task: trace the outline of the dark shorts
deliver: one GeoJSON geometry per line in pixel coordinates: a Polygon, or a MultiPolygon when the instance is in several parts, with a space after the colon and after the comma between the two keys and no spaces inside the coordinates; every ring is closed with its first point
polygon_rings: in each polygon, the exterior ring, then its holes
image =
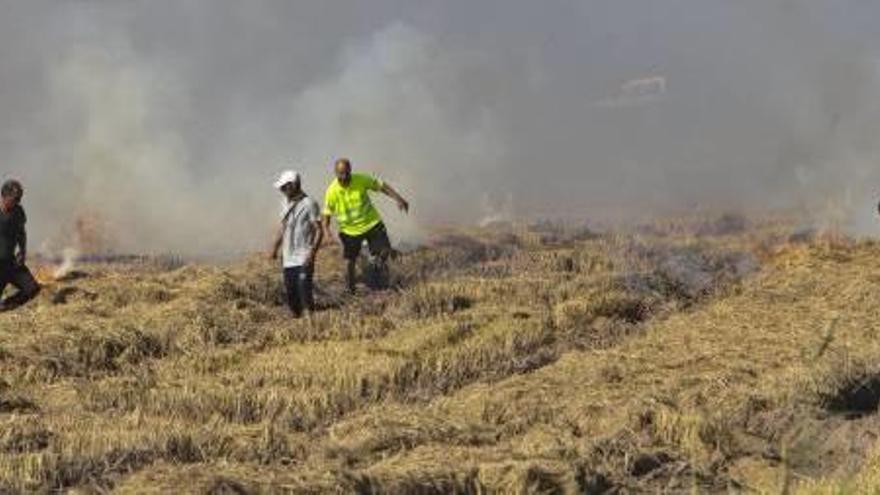
{"type": "Polygon", "coordinates": [[[370,252],[373,256],[386,257],[391,254],[391,245],[384,223],[381,222],[365,233],[358,236],[350,236],[343,233],[339,233],[343,244],[343,254],[345,259],[350,260],[357,259],[361,251],[364,241],[367,242],[370,252]]]}

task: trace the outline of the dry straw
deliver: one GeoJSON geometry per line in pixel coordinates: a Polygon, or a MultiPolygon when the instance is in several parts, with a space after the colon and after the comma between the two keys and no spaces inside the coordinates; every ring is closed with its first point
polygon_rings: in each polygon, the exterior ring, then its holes
{"type": "Polygon", "coordinates": [[[344,296],[340,262],[331,254],[319,260],[319,300],[324,308],[309,321],[291,321],[283,307],[278,270],[257,259],[226,266],[152,263],[83,266],[84,277],[52,283],[34,304],[0,318],[0,492],[113,491],[121,493],[329,493],[558,493],[632,491],[859,491],[880,479],[873,443],[850,441],[876,432],[874,414],[880,395],[877,335],[880,251],[873,243],[822,242],[788,243],[785,224],[724,218],[655,223],[636,232],[595,235],[579,229],[554,225],[446,234],[431,246],[403,255],[395,264],[395,289],[350,300],[344,296]]]}

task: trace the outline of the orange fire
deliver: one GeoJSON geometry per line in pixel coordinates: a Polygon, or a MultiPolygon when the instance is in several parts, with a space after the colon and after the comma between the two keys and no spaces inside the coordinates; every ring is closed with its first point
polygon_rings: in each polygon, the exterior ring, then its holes
{"type": "Polygon", "coordinates": [[[55,274],[57,270],[57,267],[50,265],[45,264],[41,264],[35,268],[34,272],[34,276],[38,282],[42,285],[51,285],[57,281],[55,274]]]}
{"type": "Polygon", "coordinates": [[[112,254],[114,243],[112,237],[108,234],[111,230],[102,216],[96,211],[84,208],[75,214],[72,222],[62,229],[58,233],[45,247],[46,252],[51,253],[52,257],[61,256],[60,261],[38,260],[32,265],[35,277],[41,284],[46,285],[54,283],[68,275],[73,269],[77,260],[86,257],[100,257],[112,254]]]}

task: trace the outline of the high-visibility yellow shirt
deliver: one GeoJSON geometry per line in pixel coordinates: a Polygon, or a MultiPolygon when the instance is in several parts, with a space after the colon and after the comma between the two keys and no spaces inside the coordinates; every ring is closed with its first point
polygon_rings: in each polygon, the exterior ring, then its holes
{"type": "Polygon", "coordinates": [[[364,234],[381,222],[380,214],[370,200],[369,192],[382,190],[383,182],[377,178],[363,174],[352,174],[349,185],[345,187],[340,184],[338,179],[334,179],[327,189],[325,195],[325,202],[323,213],[336,218],[340,232],[352,236],[359,236],[364,234]]]}

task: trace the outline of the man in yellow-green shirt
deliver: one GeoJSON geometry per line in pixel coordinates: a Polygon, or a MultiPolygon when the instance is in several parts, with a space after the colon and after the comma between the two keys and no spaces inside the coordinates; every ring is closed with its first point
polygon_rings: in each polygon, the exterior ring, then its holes
{"type": "Polygon", "coordinates": [[[370,175],[353,173],[350,161],[344,157],[335,162],[334,166],[336,178],[327,188],[323,213],[323,225],[326,237],[330,235],[330,222],[332,217],[336,219],[339,232],[339,240],[342,245],[344,257],[347,263],[347,284],[350,292],[355,293],[355,275],[356,261],[360,254],[364,240],[368,243],[370,252],[379,262],[379,268],[384,274],[388,257],[391,253],[391,246],[386,229],[378,211],[372,203],[369,192],[380,192],[394,199],[401,211],[408,212],[409,203],[388,184],[370,175]]]}

